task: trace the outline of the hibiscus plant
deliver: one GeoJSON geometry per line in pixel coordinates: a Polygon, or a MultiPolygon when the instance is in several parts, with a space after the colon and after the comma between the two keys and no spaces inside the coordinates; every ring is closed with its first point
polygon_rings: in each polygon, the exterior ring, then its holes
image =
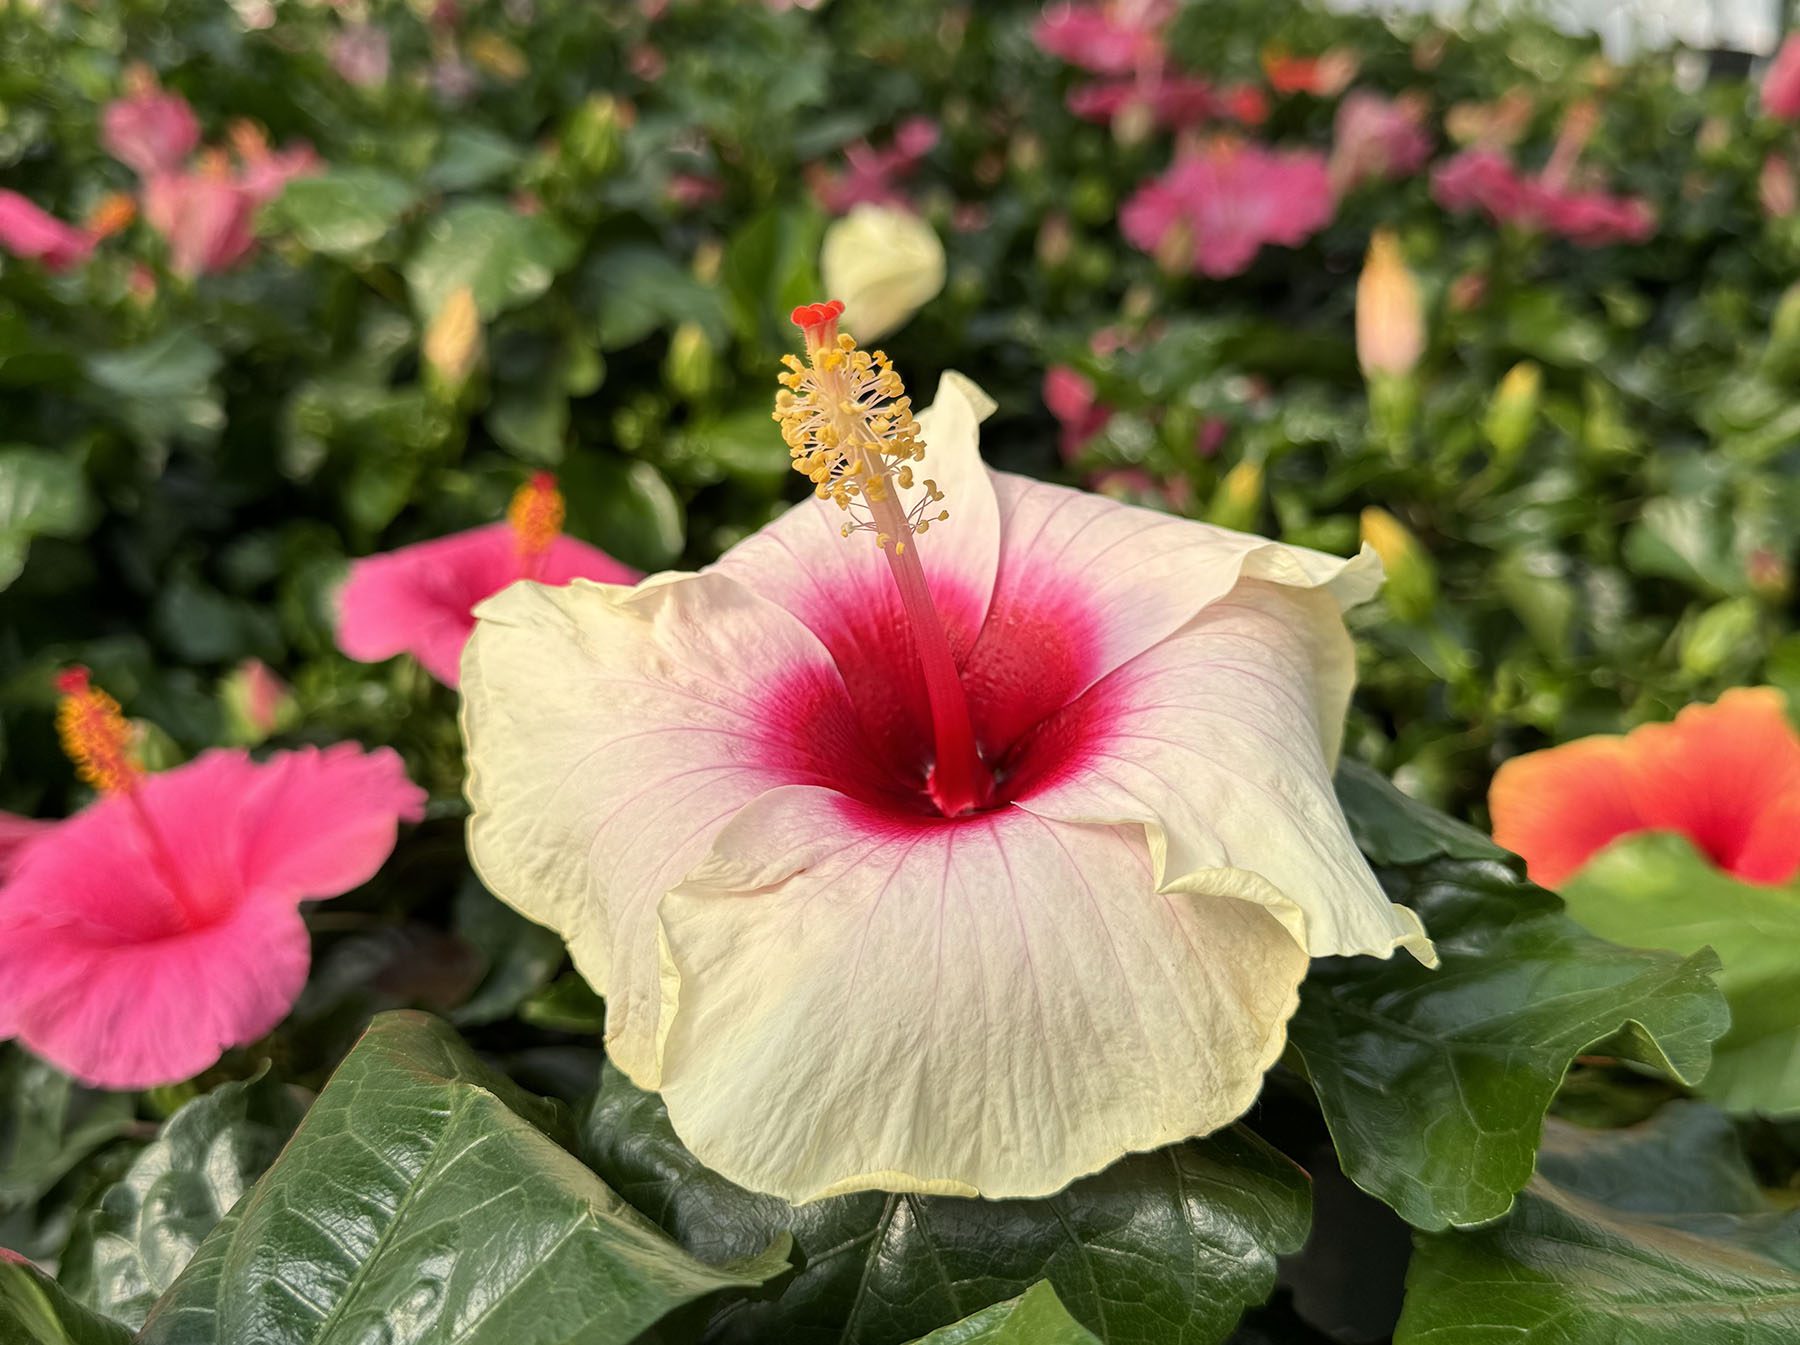
{"type": "Polygon", "coordinates": [[[1525,16],[1459,27],[1286,0],[620,0],[98,0],[0,7],[0,1343],[39,1345],[1088,1342],[1110,1345],[1783,1345],[1800,1337],[1800,641],[1791,574],[1800,530],[1800,42],[1751,56],[1605,48],[1525,16]]]}

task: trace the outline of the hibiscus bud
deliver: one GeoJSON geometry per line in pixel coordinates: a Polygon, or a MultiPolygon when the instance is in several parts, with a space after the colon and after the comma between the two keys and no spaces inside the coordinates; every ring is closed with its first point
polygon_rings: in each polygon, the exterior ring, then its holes
{"type": "Polygon", "coordinates": [[[1759,174],[1758,187],[1759,201],[1766,216],[1775,219],[1785,219],[1794,214],[1800,202],[1800,189],[1797,189],[1795,172],[1789,159],[1783,154],[1772,151],[1766,156],[1759,174]]]}
{"type": "Polygon", "coordinates": [[[1260,463],[1246,459],[1236,464],[1224,477],[1215,491],[1207,513],[1207,521],[1219,526],[1242,531],[1252,531],[1260,520],[1264,473],[1260,463]]]}
{"type": "Polygon", "coordinates": [[[252,658],[241,663],[221,684],[220,695],[224,706],[229,737],[234,744],[253,747],[299,723],[299,706],[289,687],[260,660],[252,658]]]}
{"type": "Polygon", "coordinates": [[[1038,232],[1036,243],[1037,263],[1045,270],[1057,270],[1067,263],[1074,247],[1074,235],[1067,217],[1059,213],[1052,213],[1046,217],[1038,232]]]}
{"type": "Polygon", "coordinates": [[[500,82],[513,83],[524,77],[529,71],[528,61],[520,49],[504,37],[490,30],[482,30],[472,35],[465,44],[464,52],[472,63],[500,82]]]}
{"type": "Polygon", "coordinates": [[[594,178],[603,177],[615,167],[621,157],[624,133],[628,124],[628,115],[619,100],[607,94],[593,94],[571,114],[561,138],[563,155],[585,175],[594,178]]]}
{"type": "Polygon", "coordinates": [[[471,288],[465,285],[454,290],[444,299],[424,334],[422,351],[427,370],[447,400],[455,400],[482,358],[483,344],[480,317],[471,288]]]}
{"type": "Polygon", "coordinates": [[[1437,588],[1435,569],[1416,537],[1391,513],[1376,507],[1363,509],[1360,520],[1362,540],[1376,551],[1382,561],[1387,578],[1384,593],[1390,609],[1404,621],[1419,621],[1428,615],[1435,603],[1437,588]]]}
{"type": "Polygon", "coordinates": [[[1357,358],[1366,378],[1405,377],[1411,374],[1425,349],[1425,329],[1423,308],[1416,279],[1406,265],[1396,238],[1389,230],[1379,229],[1372,238],[1365,265],[1357,283],[1355,321],[1357,358]]]}
{"type": "Polygon", "coordinates": [[[1482,430],[1492,450],[1496,470],[1502,472],[1514,462],[1527,444],[1536,419],[1541,395],[1542,370],[1535,362],[1527,360],[1514,365],[1498,384],[1482,423],[1482,430]]]}
{"type": "Polygon", "coordinates": [[[671,389],[688,401],[701,400],[713,386],[716,361],[713,347],[704,329],[700,324],[690,321],[679,324],[673,333],[664,364],[664,379],[671,389]]]}
{"type": "Polygon", "coordinates": [[[1755,644],[1760,617],[1759,606],[1754,598],[1741,597],[1724,600],[1708,608],[1684,628],[1679,647],[1679,663],[1683,672],[1694,678],[1709,678],[1719,674],[1755,644]]]}
{"type": "Polygon", "coordinates": [[[947,262],[942,244],[929,224],[909,211],[864,202],[826,228],[819,263],[825,292],[841,297],[845,305],[843,326],[863,342],[875,341],[904,325],[923,305],[944,290],[947,262]]]}

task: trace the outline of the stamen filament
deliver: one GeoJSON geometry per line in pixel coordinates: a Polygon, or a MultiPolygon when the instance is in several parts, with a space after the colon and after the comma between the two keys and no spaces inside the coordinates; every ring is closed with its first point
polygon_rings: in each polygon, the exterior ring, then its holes
{"type": "Polygon", "coordinates": [[[914,487],[913,465],[925,456],[904,388],[884,354],[862,352],[851,338],[835,330],[843,305],[835,301],[796,308],[792,318],[805,334],[808,364],[789,356],[774,417],[781,423],[795,469],[812,480],[817,497],[834,501],[847,516],[842,534],[871,531],[885,557],[910,629],[932,719],[935,756],[924,787],[934,803],[945,816],[955,816],[990,805],[994,790],[993,774],[981,761],[958,668],[918,556],[917,537],[948,517],[948,511],[926,512],[944,499],[933,480],[923,480],[923,495],[908,508],[898,492],[914,487]]]}
{"type": "Polygon", "coordinates": [[[88,669],[77,665],[57,675],[56,686],[61,695],[56,719],[59,737],[80,778],[104,795],[123,795],[154,866],[170,893],[184,925],[191,928],[205,923],[210,913],[190,894],[174,855],[146,807],[139,787],[146,772],[136,754],[132,729],[114,698],[91,684],[88,669]]]}

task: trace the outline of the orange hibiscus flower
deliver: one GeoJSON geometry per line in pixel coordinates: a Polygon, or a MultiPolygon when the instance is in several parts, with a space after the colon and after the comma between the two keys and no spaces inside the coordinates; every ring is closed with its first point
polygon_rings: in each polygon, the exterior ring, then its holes
{"type": "Polygon", "coordinates": [[[1525,857],[1532,880],[1552,888],[1569,878],[1600,850],[1619,837],[1643,831],[1675,832],[1686,837],[1719,868],[1746,882],[1779,885],[1800,874],[1800,735],[1787,717],[1785,696],[1773,687],[1728,690],[1716,703],[1688,706],[1670,723],[1644,725],[1623,736],[1595,736],[1509,760],[1495,776],[1489,796],[1495,842],[1525,857]]]}

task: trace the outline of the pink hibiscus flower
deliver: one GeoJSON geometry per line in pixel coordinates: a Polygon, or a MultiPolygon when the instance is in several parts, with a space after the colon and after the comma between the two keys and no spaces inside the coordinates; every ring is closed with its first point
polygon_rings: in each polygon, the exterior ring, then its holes
{"type": "Polygon", "coordinates": [[[1790,35],[1783,43],[1764,75],[1761,88],[1761,100],[1764,111],[1770,116],[1784,120],[1800,120],[1800,35],[1790,35]]]}
{"type": "Polygon", "coordinates": [[[515,494],[506,522],[481,527],[354,561],[338,598],[337,645],[350,659],[375,663],[410,652],[431,675],[447,686],[457,687],[462,650],[475,624],[474,606],[522,578],[563,585],[578,577],[616,584],[634,584],[641,574],[586,543],[561,535],[564,505],[551,474],[539,473],[515,494]]]}
{"type": "Polygon", "coordinates": [[[1158,71],[1137,78],[1105,81],[1084,85],[1070,91],[1065,103],[1073,115],[1089,121],[1116,125],[1136,115],[1157,127],[1180,130],[1191,128],[1213,119],[1231,119],[1245,125],[1257,125],[1266,117],[1266,105],[1259,91],[1250,86],[1216,87],[1208,81],[1195,77],[1164,74],[1158,71]]]}
{"type": "Polygon", "coordinates": [[[936,123],[927,117],[913,117],[898,126],[887,148],[878,150],[868,141],[860,141],[844,148],[844,169],[834,170],[813,164],[808,171],[808,181],[815,198],[823,208],[834,214],[845,214],[858,204],[869,203],[907,209],[912,206],[900,183],[913,175],[926,155],[937,145],[941,134],[936,123]]]}
{"type": "Polygon", "coordinates": [[[790,358],[776,410],[793,464],[813,486],[811,497],[698,573],[658,575],[637,586],[516,584],[484,604],[463,665],[471,855],[485,883],[527,915],[562,932],[581,971],[606,997],[608,1055],[639,1085],[660,1090],[675,1130],[701,1161],[738,1183],[797,1202],[870,1187],[974,1196],[1042,1196],[1121,1156],[1225,1125],[1248,1106],[1277,1056],[1309,954],[1432,952],[1416,916],[1389,903],[1353,843],[1330,784],[1355,662],[1340,610],[1373,594],[1380,571],[1372,552],[1348,562],[987,469],[978,454],[979,423],[994,403],[954,372],[918,419],[893,366],[836,331],[839,303],[797,309],[808,359],[790,358]]]}
{"type": "Polygon", "coordinates": [[[1218,279],[1244,272],[1264,245],[1298,246],[1329,223],[1335,207],[1325,157],[1309,150],[1280,151],[1222,138],[1181,154],[1167,173],[1141,186],[1121,210],[1120,223],[1127,240],[1173,269],[1189,269],[1218,279]]]}
{"type": "Polygon", "coordinates": [[[178,94],[163,91],[146,79],[137,90],[109,104],[102,115],[102,142],[109,153],[146,180],[180,168],[200,141],[200,126],[191,105],[178,94]]]}
{"type": "Polygon", "coordinates": [[[1334,121],[1334,142],[1329,166],[1332,182],[1341,194],[1367,181],[1405,179],[1420,170],[1430,156],[1433,143],[1425,125],[1428,105],[1422,95],[1406,94],[1391,100],[1367,90],[1354,90],[1340,102],[1334,121]]]}
{"type": "Polygon", "coordinates": [[[16,867],[27,844],[41,837],[55,826],[55,821],[27,817],[0,811],[0,884],[4,884],[16,867]]]}
{"type": "Polygon", "coordinates": [[[1164,53],[1161,32],[1176,8],[1169,0],[1111,0],[1100,4],[1057,3],[1046,8],[1033,29],[1033,39],[1042,51],[1097,74],[1120,75],[1160,61],[1164,53]]]}
{"type": "Polygon", "coordinates": [[[1521,173],[1504,153],[1489,149],[1472,149],[1456,154],[1435,169],[1432,184],[1433,195],[1447,210],[1481,210],[1497,222],[1556,233],[1581,246],[1601,246],[1621,242],[1641,242],[1653,235],[1656,223],[1655,211],[1641,198],[1614,195],[1600,190],[1580,189],[1551,181],[1548,174],[1534,178],[1521,173]]]}
{"type": "Polygon", "coordinates": [[[425,799],[390,749],[368,753],[353,744],[278,754],[259,764],[242,751],[213,751],[170,771],[147,775],[132,753],[132,732],[113,701],[76,669],[60,678],[59,732],[84,778],[101,792],[100,800],[24,846],[0,902],[0,1031],[90,1085],[123,1090],[183,1081],[214,1063],[224,1050],[262,1037],[285,1016],[305,983],[311,946],[298,903],[337,896],[371,879],[395,845],[398,822],[421,818],[425,799]]]}
{"type": "Polygon", "coordinates": [[[1073,463],[1091,439],[1106,427],[1113,413],[1111,409],[1098,401],[1095,386],[1089,378],[1069,366],[1055,364],[1046,371],[1042,392],[1044,403],[1060,424],[1059,451],[1064,463],[1073,463]]]}
{"type": "Polygon", "coordinates": [[[15,256],[40,262],[48,272],[61,272],[86,262],[98,239],[90,230],[66,223],[45,211],[17,192],[0,188],[0,247],[15,256]]]}

